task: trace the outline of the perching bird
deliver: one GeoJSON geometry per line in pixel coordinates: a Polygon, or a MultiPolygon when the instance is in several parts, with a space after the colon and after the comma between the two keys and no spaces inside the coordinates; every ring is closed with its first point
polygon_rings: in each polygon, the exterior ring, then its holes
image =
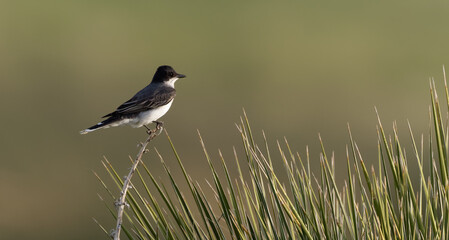
{"type": "Polygon", "coordinates": [[[159,66],[150,84],[138,92],[129,100],[121,105],[113,112],[103,116],[103,118],[108,117],[107,119],[95,125],[80,132],[82,135],[99,129],[119,126],[124,125],[129,125],[135,128],[144,126],[148,129],[146,125],[155,122],[161,124],[157,120],[164,115],[165,115],[171,106],[176,93],[174,85],[177,80],[185,77],[185,75],[179,74],[170,66],[159,66]]]}

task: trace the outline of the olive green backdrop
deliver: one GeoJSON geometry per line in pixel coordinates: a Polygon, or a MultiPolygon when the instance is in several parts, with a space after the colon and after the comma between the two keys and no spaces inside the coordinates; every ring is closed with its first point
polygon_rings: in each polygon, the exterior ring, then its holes
{"type": "MultiPolygon", "coordinates": [[[[201,132],[212,155],[216,160],[219,147],[227,160],[232,161],[232,146],[239,148],[240,140],[235,125],[245,107],[256,136],[260,141],[262,128],[267,134],[271,145],[286,135],[294,150],[304,154],[305,146],[309,144],[314,172],[319,170],[319,151],[318,132],[322,135],[328,150],[335,149],[337,167],[346,167],[345,148],[348,138],[346,123],[350,122],[354,136],[367,160],[375,164],[377,147],[374,106],[378,107],[386,129],[390,131],[392,121],[397,120],[403,136],[407,138],[406,119],[410,120],[417,134],[428,132],[429,78],[436,77],[437,85],[442,86],[442,66],[449,63],[449,3],[442,1],[237,1],[218,2],[197,1],[34,1],[0,0],[0,137],[0,234],[2,239],[107,239],[91,218],[99,219],[107,228],[113,228],[114,223],[96,194],[102,190],[91,170],[105,176],[100,161],[105,155],[124,175],[129,167],[128,155],[134,156],[137,151],[136,144],[145,139],[144,130],[125,127],[105,130],[79,136],[80,130],[98,122],[101,116],[113,110],[149,82],[158,65],[168,64],[189,77],[177,82],[177,96],[171,110],[163,119],[166,127],[189,171],[202,185],[210,178],[198,139],[197,128],[201,132]]],[[[176,164],[165,137],[161,136],[152,143],[176,172],[176,164]]],[[[158,176],[164,176],[158,160],[153,151],[144,158],[158,176]]],[[[347,173],[340,171],[340,183],[347,173]]]]}

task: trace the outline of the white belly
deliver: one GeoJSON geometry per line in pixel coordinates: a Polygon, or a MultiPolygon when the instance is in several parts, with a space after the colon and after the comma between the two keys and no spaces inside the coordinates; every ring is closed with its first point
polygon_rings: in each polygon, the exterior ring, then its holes
{"type": "Polygon", "coordinates": [[[168,112],[173,102],[173,99],[172,101],[165,105],[158,108],[149,110],[145,112],[140,113],[137,117],[135,121],[130,122],[131,126],[134,127],[141,127],[144,125],[152,123],[152,122],[157,120],[168,112]]]}

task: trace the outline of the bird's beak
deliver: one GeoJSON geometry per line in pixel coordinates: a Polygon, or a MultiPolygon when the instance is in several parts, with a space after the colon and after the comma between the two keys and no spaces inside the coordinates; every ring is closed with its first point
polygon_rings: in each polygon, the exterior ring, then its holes
{"type": "Polygon", "coordinates": [[[185,78],[186,76],[182,74],[177,74],[177,78],[185,78]]]}

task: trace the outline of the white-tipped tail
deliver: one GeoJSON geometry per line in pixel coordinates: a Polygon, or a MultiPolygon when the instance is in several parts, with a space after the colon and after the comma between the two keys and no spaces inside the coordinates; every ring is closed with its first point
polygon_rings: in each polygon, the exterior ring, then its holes
{"type": "Polygon", "coordinates": [[[80,134],[86,134],[88,133],[99,129],[112,127],[119,126],[124,124],[128,124],[130,121],[130,119],[118,119],[114,117],[111,117],[91,127],[84,130],[80,131],[80,134]]]}
{"type": "Polygon", "coordinates": [[[90,132],[97,130],[95,129],[96,130],[86,129],[81,131],[80,130],[80,134],[86,134],[90,132]]]}
{"type": "Polygon", "coordinates": [[[106,125],[104,125],[103,122],[101,122],[91,127],[84,130],[80,131],[80,134],[86,134],[93,131],[106,127],[108,126],[106,125]]]}

